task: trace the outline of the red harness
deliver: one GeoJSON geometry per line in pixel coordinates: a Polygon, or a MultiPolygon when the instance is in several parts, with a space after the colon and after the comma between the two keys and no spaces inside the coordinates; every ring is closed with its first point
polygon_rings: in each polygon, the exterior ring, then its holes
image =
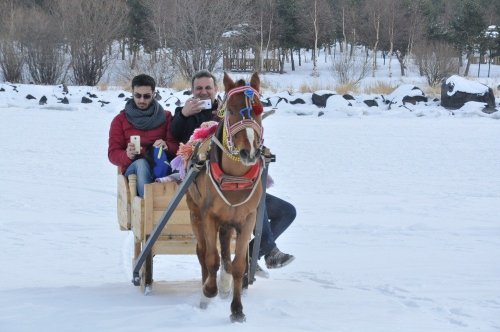
{"type": "Polygon", "coordinates": [[[234,191],[241,190],[245,190],[252,189],[255,185],[260,176],[260,171],[262,166],[262,162],[260,161],[251,167],[249,171],[241,177],[228,175],[224,174],[220,167],[219,163],[211,161],[210,164],[210,171],[211,175],[221,190],[234,191]]]}

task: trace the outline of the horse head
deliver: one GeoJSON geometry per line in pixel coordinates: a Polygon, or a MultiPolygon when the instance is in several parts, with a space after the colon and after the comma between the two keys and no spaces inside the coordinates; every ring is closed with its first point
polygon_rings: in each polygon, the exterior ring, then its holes
{"type": "Polygon", "coordinates": [[[261,124],[263,108],[259,98],[260,79],[257,73],[253,74],[248,85],[241,79],[235,82],[225,73],[223,81],[226,94],[225,104],[222,108],[224,111],[224,144],[233,157],[232,159],[240,160],[243,165],[248,166],[254,165],[260,157],[263,140],[263,129],[261,124]]]}

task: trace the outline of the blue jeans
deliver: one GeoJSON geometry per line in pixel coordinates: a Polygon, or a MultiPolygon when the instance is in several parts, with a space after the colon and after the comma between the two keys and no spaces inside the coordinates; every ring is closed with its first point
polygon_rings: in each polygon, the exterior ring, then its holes
{"type": "MultiPolygon", "coordinates": [[[[259,259],[276,247],[276,240],[290,225],[296,217],[296,210],[293,205],[281,199],[266,193],[264,216],[259,254],[259,259]]],[[[254,239],[252,239],[249,245],[250,255],[252,252],[254,239]]]]}
{"type": "Polygon", "coordinates": [[[154,180],[153,172],[149,164],[146,159],[142,158],[134,161],[127,169],[124,174],[126,176],[133,174],[137,174],[137,195],[143,198],[144,194],[144,185],[153,182],[154,180]]]}

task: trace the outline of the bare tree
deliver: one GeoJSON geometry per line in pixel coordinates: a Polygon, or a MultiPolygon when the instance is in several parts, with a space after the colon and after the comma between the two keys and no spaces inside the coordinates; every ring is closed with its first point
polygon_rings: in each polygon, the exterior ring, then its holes
{"type": "Polygon", "coordinates": [[[416,63],[419,67],[421,72],[426,76],[428,84],[431,86],[435,86],[441,83],[442,80],[458,70],[458,58],[454,57],[455,51],[452,46],[443,42],[431,42],[423,41],[415,46],[413,51],[416,63]]]}
{"type": "Polygon", "coordinates": [[[21,45],[19,41],[20,33],[20,29],[22,25],[22,8],[16,7],[16,1],[12,0],[8,0],[0,3],[0,66],[5,80],[11,82],[21,82],[22,80],[23,67],[24,63],[21,45]]]}
{"type": "Polygon", "coordinates": [[[244,29],[252,19],[248,14],[249,0],[238,1],[226,0],[219,0],[214,2],[210,2],[195,0],[174,0],[175,6],[176,20],[171,29],[171,38],[169,38],[173,52],[173,60],[185,78],[190,79],[195,72],[201,69],[206,69],[213,71],[217,63],[222,57],[225,44],[225,34],[238,33],[238,29],[244,29]]]}
{"type": "Polygon", "coordinates": [[[354,52],[352,56],[346,52],[343,52],[340,56],[332,57],[333,65],[333,71],[334,75],[339,83],[343,85],[357,85],[364,78],[368,75],[370,68],[370,58],[363,56],[357,56],[354,52]]]}
{"type": "Polygon", "coordinates": [[[175,74],[172,56],[172,53],[169,47],[169,32],[174,23],[175,11],[175,2],[171,0],[141,0],[144,7],[150,9],[150,25],[153,30],[148,35],[146,39],[150,40],[152,45],[157,45],[157,50],[149,50],[150,54],[144,53],[140,58],[136,59],[131,63],[130,67],[132,71],[129,76],[130,79],[137,74],[146,72],[153,77],[159,86],[168,86],[171,82],[175,74]],[[164,15],[169,12],[172,15],[164,15]]]}
{"type": "Polygon", "coordinates": [[[71,49],[71,65],[72,65],[75,83],[83,85],[96,85],[103,75],[110,63],[111,57],[109,53],[109,49],[113,42],[118,38],[125,27],[127,16],[127,8],[125,0],[106,1],[94,0],[88,0],[84,1],[76,0],[58,0],[60,5],[61,10],[64,14],[61,18],[64,30],[71,49]]]}
{"type": "Polygon", "coordinates": [[[361,32],[364,34],[364,40],[366,44],[371,46],[372,51],[374,55],[372,65],[372,77],[375,77],[375,73],[377,68],[376,55],[379,46],[381,35],[381,29],[382,17],[383,13],[386,9],[384,5],[384,0],[373,0],[371,1],[365,2],[362,13],[366,19],[366,24],[360,27],[361,32]]]}
{"type": "Polygon", "coordinates": [[[63,35],[58,25],[58,22],[55,16],[48,13],[40,8],[35,7],[25,10],[23,22],[30,22],[30,24],[24,24],[22,28],[21,39],[24,51],[25,61],[32,79],[35,84],[55,84],[60,83],[66,71],[64,47],[62,43],[63,39],[63,35]]]}

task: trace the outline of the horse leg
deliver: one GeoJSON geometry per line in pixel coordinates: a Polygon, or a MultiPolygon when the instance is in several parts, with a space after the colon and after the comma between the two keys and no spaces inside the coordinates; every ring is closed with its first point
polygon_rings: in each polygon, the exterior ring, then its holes
{"type": "Polygon", "coordinates": [[[206,297],[211,298],[217,295],[218,290],[217,287],[217,279],[216,281],[217,274],[220,264],[220,260],[216,245],[217,237],[218,225],[215,219],[207,215],[204,221],[205,241],[206,246],[205,259],[205,264],[207,269],[208,275],[203,285],[203,292],[206,297]]]}
{"type": "Polygon", "coordinates": [[[194,212],[194,209],[190,208],[190,217],[192,229],[194,234],[197,241],[196,248],[196,252],[201,269],[202,275],[202,284],[204,283],[208,275],[205,262],[205,256],[206,248],[204,239],[201,219],[199,214],[194,212]]]}
{"type": "MultiPolygon", "coordinates": [[[[247,256],[248,244],[254,225],[254,223],[250,222],[251,218],[248,218],[243,224],[240,233],[238,234],[236,242],[235,255],[232,265],[232,271],[234,283],[233,288],[233,299],[231,303],[231,311],[230,320],[233,322],[244,322],[246,318],[243,312],[243,308],[241,300],[242,285],[247,263],[246,256],[247,256]]],[[[253,217],[255,221],[255,215],[253,217]]]]}
{"type": "Polygon", "coordinates": [[[231,261],[230,250],[230,246],[232,235],[232,229],[230,228],[220,227],[219,232],[219,236],[221,253],[222,267],[220,275],[219,284],[219,290],[221,298],[226,298],[230,295],[233,282],[231,261]]]}

